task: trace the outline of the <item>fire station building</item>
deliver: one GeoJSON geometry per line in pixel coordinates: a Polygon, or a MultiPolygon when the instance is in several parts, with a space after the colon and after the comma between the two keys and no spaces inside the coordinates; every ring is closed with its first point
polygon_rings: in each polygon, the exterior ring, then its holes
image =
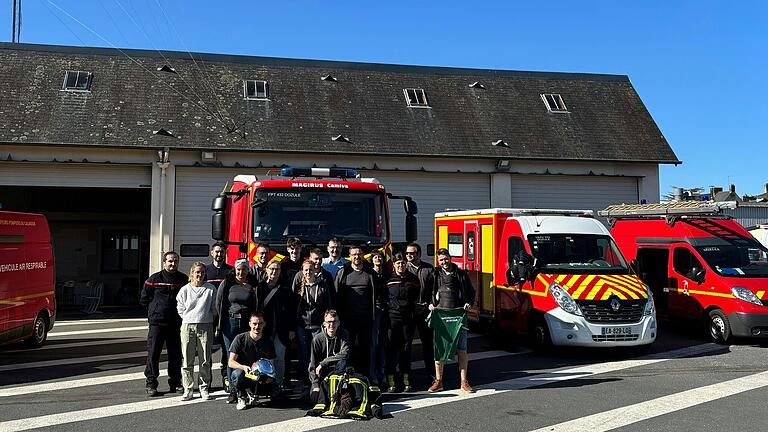
{"type": "MultiPolygon", "coordinates": [[[[193,260],[204,259],[194,246],[211,244],[211,200],[238,174],[264,175],[268,169],[285,166],[357,168],[364,177],[376,177],[392,194],[412,196],[418,204],[419,243],[433,243],[433,213],[450,208],[525,207],[597,209],[616,203],[658,202],[659,194],[659,164],[680,163],[626,76],[446,68],[168,52],[0,43],[0,73],[6,81],[0,88],[0,202],[4,209],[45,213],[50,221],[56,256],[57,280],[98,280],[104,282],[104,304],[134,303],[137,287],[148,272],[159,270],[162,250],[185,250],[180,267],[185,272],[193,260]]],[[[404,211],[393,201],[391,221],[394,242],[404,239],[404,211]]]]}

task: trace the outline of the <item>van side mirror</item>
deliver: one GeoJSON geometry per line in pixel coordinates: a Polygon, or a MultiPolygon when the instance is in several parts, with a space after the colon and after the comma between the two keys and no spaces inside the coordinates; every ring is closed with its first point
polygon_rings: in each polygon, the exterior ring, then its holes
{"type": "Polygon", "coordinates": [[[406,214],[405,219],[405,234],[407,243],[411,243],[416,241],[418,237],[417,222],[417,218],[412,214],[406,214]]]}
{"type": "Polygon", "coordinates": [[[700,284],[704,282],[705,278],[706,270],[702,268],[697,267],[693,267],[690,272],[690,278],[696,282],[700,284]]]}
{"type": "Polygon", "coordinates": [[[428,256],[434,256],[435,254],[435,245],[433,244],[428,244],[426,249],[427,255],[428,256]]]}

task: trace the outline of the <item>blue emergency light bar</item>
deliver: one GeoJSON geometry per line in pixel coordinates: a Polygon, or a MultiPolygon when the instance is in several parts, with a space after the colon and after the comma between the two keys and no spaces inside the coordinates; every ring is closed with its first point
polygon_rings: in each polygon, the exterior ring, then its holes
{"type": "Polygon", "coordinates": [[[286,167],[281,169],[280,175],[286,177],[325,177],[348,178],[354,178],[358,176],[357,170],[349,168],[308,168],[286,167]]]}

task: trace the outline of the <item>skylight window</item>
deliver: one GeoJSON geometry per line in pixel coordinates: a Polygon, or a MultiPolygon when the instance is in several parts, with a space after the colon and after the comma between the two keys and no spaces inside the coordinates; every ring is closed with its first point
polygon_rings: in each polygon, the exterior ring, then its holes
{"type": "Polygon", "coordinates": [[[92,75],[90,72],[82,71],[65,71],[65,77],[63,86],[64,90],[89,91],[90,89],[92,79],[92,75]]]}
{"type": "Polygon", "coordinates": [[[410,88],[408,89],[404,89],[404,92],[408,106],[413,107],[429,107],[428,103],[424,89],[410,88]]]}
{"type": "Polygon", "coordinates": [[[541,97],[550,112],[568,112],[568,111],[560,94],[541,94],[541,97]]]}
{"type": "Polygon", "coordinates": [[[244,80],[244,99],[268,99],[268,85],[266,81],[248,80],[244,80]]]}

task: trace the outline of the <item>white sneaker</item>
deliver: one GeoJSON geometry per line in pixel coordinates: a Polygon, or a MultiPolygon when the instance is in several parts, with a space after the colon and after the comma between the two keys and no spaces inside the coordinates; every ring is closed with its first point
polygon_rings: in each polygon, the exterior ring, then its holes
{"type": "Polygon", "coordinates": [[[185,390],[181,398],[182,401],[188,401],[193,399],[193,392],[190,390],[185,390]]]}
{"type": "Polygon", "coordinates": [[[242,410],[246,409],[247,405],[247,402],[245,398],[239,397],[238,398],[238,399],[236,407],[237,410],[242,410]]]}
{"type": "Polygon", "coordinates": [[[207,389],[200,389],[200,393],[201,397],[203,400],[207,401],[211,399],[210,395],[207,389]]]}

